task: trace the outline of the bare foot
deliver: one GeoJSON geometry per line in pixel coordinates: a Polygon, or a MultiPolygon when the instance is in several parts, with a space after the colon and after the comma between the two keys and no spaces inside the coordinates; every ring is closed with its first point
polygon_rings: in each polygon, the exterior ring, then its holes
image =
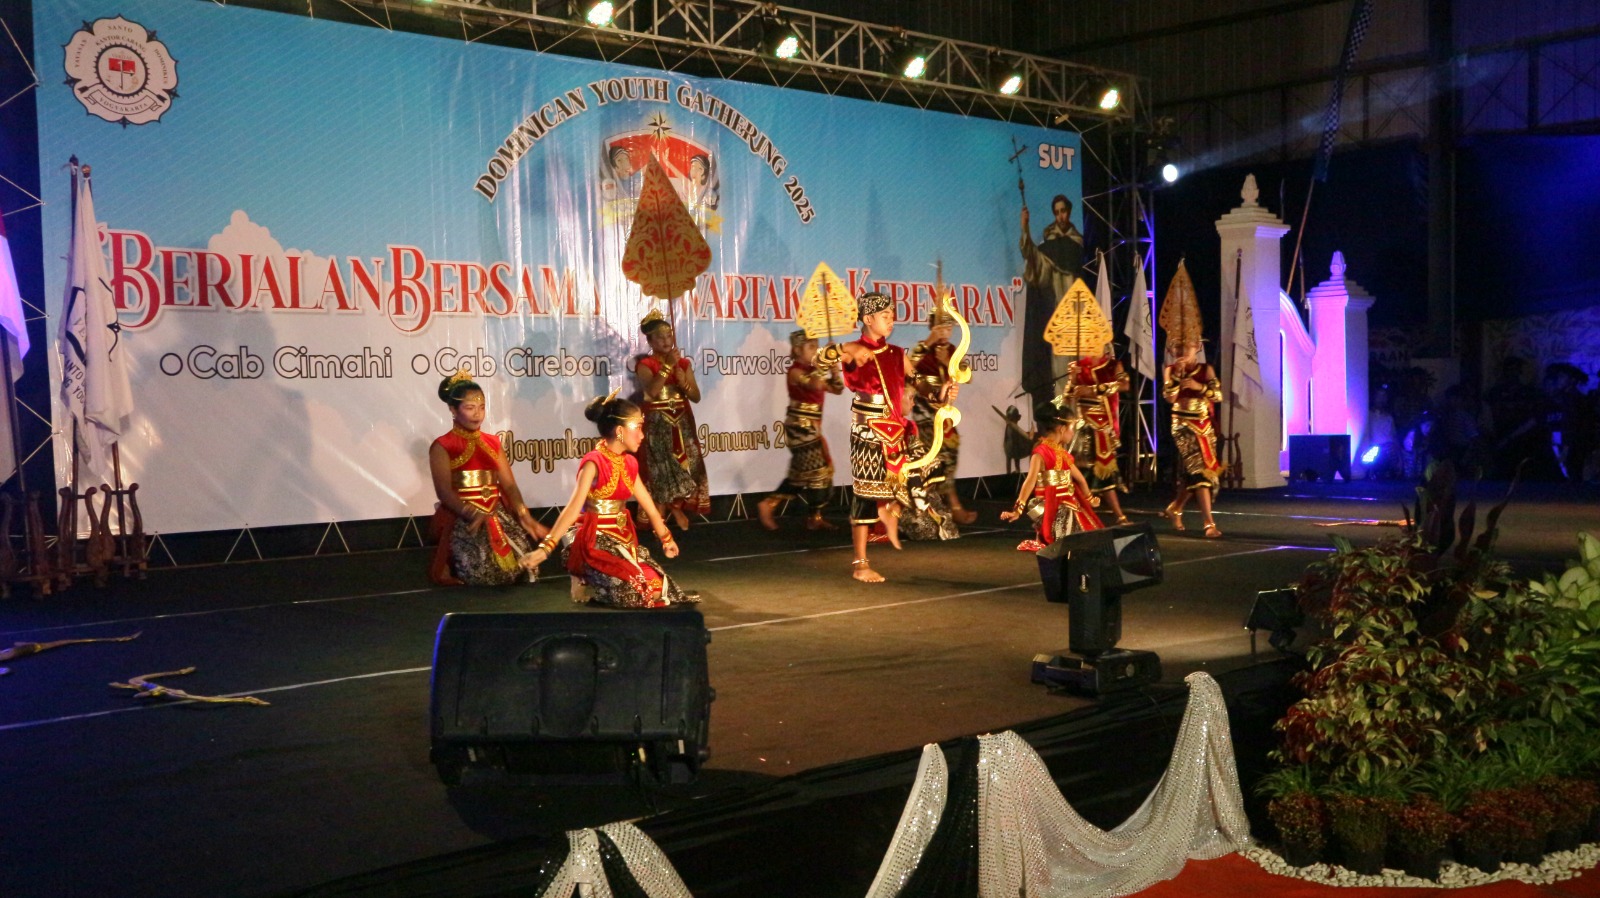
{"type": "Polygon", "coordinates": [[[771,532],[780,529],[774,517],[775,511],[779,501],[771,496],[760,501],[757,506],[757,515],[763,527],[771,532]]]}
{"type": "Polygon", "coordinates": [[[690,522],[688,517],[684,511],[679,506],[672,506],[670,509],[670,514],[680,530],[687,530],[690,526],[690,522]]]}
{"type": "Polygon", "coordinates": [[[897,506],[890,505],[891,509],[881,516],[885,531],[885,535],[888,541],[894,549],[899,550],[903,548],[898,534],[899,514],[897,506]]]}
{"type": "Polygon", "coordinates": [[[860,559],[852,562],[853,567],[852,577],[861,582],[873,583],[884,582],[885,578],[873,570],[865,559],[860,559]]]}
{"type": "Polygon", "coordinates": [[[807,530],[819,531],[822,530],[836,530],[837,526],[824,519],[819,513],[808,518],[804,525],[807,530]]]}

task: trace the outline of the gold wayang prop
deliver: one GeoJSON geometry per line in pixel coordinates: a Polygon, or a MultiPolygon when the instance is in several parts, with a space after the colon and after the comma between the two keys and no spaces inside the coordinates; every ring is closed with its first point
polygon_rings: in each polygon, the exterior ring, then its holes
{"type": "Polygon", "coordinates": [[[856,327],[857,311],[855,299],[850,294],[843,280],[838,277],[825,262],[819,262],[806,287],[798,306],[796,322],[811,339],[828,339],[853,333],[856,327]]]}
{"type": "MultiPolygon", "coordinates": [[[[943,311],[952,318],[959,328],[961,336],[947,363],[950,382],[963,385],[971,380],[971,370],[965,363],[964,359],[970,346],[971,336],[969,324],[956,308],[953,294],[942,290],[940,284],[941,300],[943,311]]],[[[961,414],[953,403],[946,403],[937,410],[933,422],[930,446],[922,457],[906,462],[902,467],[903,471],[915,470],[927,467],[936,461],[942,446],[947,422],[950,429],[959,426],[961,414]]]]}
{"type": "Polygon", "coordinates": [[[164,697],[206,703],[231,703],[267,706],[270,702],[251,696],[205,696],[195,695],[182,690],[170,688],[150,681],[155,679],[188,674],[196,671],[195,667],[187,667],[179,670],[147,674],[129,678],[128,682],[114,682],[108,685],[116,688],[136,691],[135,699],[164,697]]]}
{"type": "Polygon", "coordinates": [[[1198,302],[1194,287],[1183,260],[1180,260],[1159,312],[1158,322],[1167,335],[1167,346],[1172,347],[1184,343],[1200,343],[1202,335],[1202,324],[1198,302]]]}
{"type": "MultiPolygon", "coordinates": [[[[66,639],[42,643],[36,642],[27,643],[17,642],[10,648],[0,650],[0,661],[9,661],[36,654],[40,652],[68,645],[113,642],[127,642],[135,639],[142,635],[142,630],[128,636],[118,637],[66,639]]],[[[9,669],[0,667],[0,674],[8,673],[9,669]]]]}
{"type": "Polygon", "coordinates": [[[1045,329],[1045,340],[1050,343],[1054,355],[1061,356],[1091,357],[1100,355],[1113,338],[1111,327],[1093,294],[1081,278],[1076,280],[1059,302],[1045,329]]]}
{"type": "Polygon", "coordinates": [[[621,263],[624,277],[639,285],[645,296],[669,300],[680,296],[692,288],[697,277],[709,267],[712,256],[711,250],[660,162],[653,155],[646,168],[639,198],[621,263]]]}

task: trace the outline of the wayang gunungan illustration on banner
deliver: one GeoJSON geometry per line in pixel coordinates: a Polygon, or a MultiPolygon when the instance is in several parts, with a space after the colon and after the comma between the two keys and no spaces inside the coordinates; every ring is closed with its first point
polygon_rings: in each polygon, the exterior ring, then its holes
{"type": "MultiPolygon", "coordinates": [[[[530,505],[560,505],[593,435],[580,410],[591,397],[633,387],[632,364],[647,349],[638,324],[654,308],[669,318],[705,395],[694,410],[713,494],[763,492],[775,487],[785,467],[783,379],[798,305],[813,269],[825,262],[854,293],[879,289],[895,300],[897,344],[926,337],[938,265],[972,331],[960,476],[1004,473],[1005,408],[1029,405],[1019,394],[1028,285],[1019,240],[1019,163],[1038,241],[1059,195],[1081,228],[1081,161],[1077,134],[210,4],[70,0],[34,5],[36,57],[54,67],[38,88],[48,312],[61,315],[72,204],[69,158],[91,165],[94,209],[134,398],[120,446],[125,480],[138,481],[148,529],[172,532],[393,517],[432,511],[426,446],[449,422],[434,393],[441,377],[465,368],[487,390],[489,431],[501,434],[530,505]],[[711,266],[672,302],[647,298],[620,270],[644,169],[658,159],[712,250],[711,266]]],[[[823,422],[832,445],[848,445],[846,415],[823,422]]],[[[58,452],[58,482],[71,476],[58,452]]]]}

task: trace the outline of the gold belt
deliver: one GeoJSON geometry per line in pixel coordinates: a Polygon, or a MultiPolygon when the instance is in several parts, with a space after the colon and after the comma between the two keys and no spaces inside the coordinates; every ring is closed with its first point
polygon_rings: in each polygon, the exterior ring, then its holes
{"type": "Polygon", "coordinates": [[[800,401],[791,401],[788,407],[788,413],[792,415],[807,417],[820,417],[822,413],[822,405],[819,403],[815,403],[800,401]]]}
{"type": "Polygon", "coordinates": [[[1196,416],[1204,415],[1209,412],[1208,404],[1204,399],[1194,398],[1184,398],[1175,402],[1172,409],[1174,413],[1196,416]]]}
{"type": "Polygon", "coordinates": [[[1072,483],[1071,473],[1070,469],[1050,469],[1042,472],[1041,480],[1044,485],[1055,486],[1067,485],[1072,483]]]}
{"type": "Polygon", "coordinates": [[[590,499],[590,507],[601,517],[614,517],[624,513],[626,508],[626,500],[590,499]]]}
{"type": "Polygon", "coordinates": [[[497,472],[491,469],[465,469],[452,471],[452,484],[459,491],[463,489],[488,487],[497,485],[497,472]]]}

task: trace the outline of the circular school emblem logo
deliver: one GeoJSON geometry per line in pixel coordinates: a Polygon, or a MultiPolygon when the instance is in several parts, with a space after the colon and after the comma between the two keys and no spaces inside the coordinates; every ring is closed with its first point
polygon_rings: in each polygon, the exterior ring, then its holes
{"type": "Polygon", "coordinates": [[[159,120],[177,96],[176,63],[154,32],[119,16],[86,23],[65,46],[64,68],[73,93],[91,114],[113,123],[141,125],[159,120]]]}

